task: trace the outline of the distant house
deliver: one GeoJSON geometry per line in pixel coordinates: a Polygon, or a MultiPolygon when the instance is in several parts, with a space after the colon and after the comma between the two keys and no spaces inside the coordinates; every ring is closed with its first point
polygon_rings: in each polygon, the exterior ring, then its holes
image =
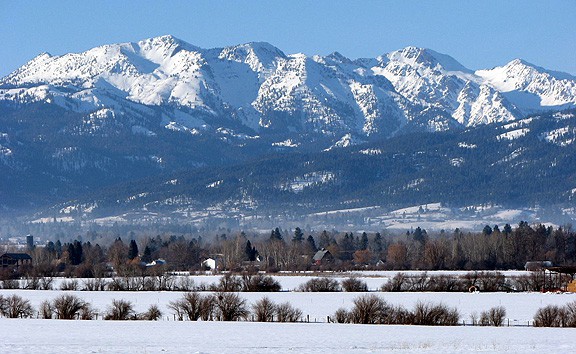
{"type": "Polygon", "coordinates": [[[525,265],[525,270],[528,271],[537,271],[542,270],[548,267],[552,267],[553,265],[551,261],[527,261],[525,265]]]}
{"type": "Polygon", "coordinates": [[[317,251],[313,257],[311,262],[315,265],[320,265],[328,263],[332,263],[334,260],[334,258],[331,253],[327,250],[323,248],[322,249],[317,251]]]}
{"type": "Polygon", "coordinates": [[[4,253],[0,258],[0,267],[4,268],[9,267],[17,267],[25,265],[32,265],[32,260],[31,256],[25,253],[4,253]]]}
{"type": "Polygon", "coordinates": [[[166,260],[162,259],[156,259],[149,263],[145,264],[146,267],[151,267],[164,265],[166,264],[166,260]]]}
{"type": "Polygon", "coordinates": [[[212,258],[208,258],[201,263],[201,266],[205,268],[214,271],[212,270],[216,270],[216,260],[212,258]]]}

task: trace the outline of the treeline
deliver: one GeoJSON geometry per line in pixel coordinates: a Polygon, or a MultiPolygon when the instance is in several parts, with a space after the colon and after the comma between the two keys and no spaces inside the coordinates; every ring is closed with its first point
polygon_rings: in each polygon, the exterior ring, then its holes
{"type": "MultiPolygon", "coordinates": [[[[71,291],[168,291],[221,292],[270,292],[289,291],[293,289],[282,289],[280,282],[271,276],[260,273],[246,272],[239,274],[225,273],[216,283],[196,283],[187,275],[176,276],[167,272],[162,274],[103,278],[69,279],[60,281],[57,286],[52,277],[36,277],[20,279],[6,279],[0,281],[0,289],[56,290],[71,291]]],[[[429,274],[425,272],[409,274],[400,272],[379,287],[376,291],[387,292],[514,292],[537,291],[558,291],[565,288],[572,279],[568,274],[552,278],[539,271],[520,275],[506,276],[500,272],[473,271],[462,274],[429,274]]],[[[313,277],[292,290],[302,292],[371,292],[365,280],[352,276],[340,281],[329,277],[313,277]]]]}
{"type": "MultiPolygon", "coordinates": [[[[84,278],[105,277],[113,273],[120,276],[132,276],[161,274],[167,271],[204,271],[201,262],[209,258],[215,259],[217,270],[239,272],[254,269],[269,271],[382,269],[387,270],[419,269],[424,270],[486,270],[523,269],[526,262],[548,260],[557,265],[576,265],[576,234],[570,226],[557,228],[521,222],[514,228],[507,224],[501,228],[497,226],[485,226],[482,232],[464,232],[458,229],[451,232],[430,233],[419,227],[400,235],[383,235],[379,233],[347,233],[323,231],[319,233],[305,233],[300,227],[290,231],[277,228],[267,235],[239,233],[231,235],[223,233],[213,238],[176,236],[134,237],[126,242],[119,237],[106,247],[98,242],[76,240],[68,243],[48,242],[45,247],[37,247],[29,252],[33,260],[33,267],[20,267],[16,271],[6,268],[0,273],[1,279],[28,277],[61,275],[84,278]],[[313,259],[318,250],[327,250],[329,255],[321,259],[313,259]]],[[[85,238],[102,241],[95,232],[85,238]]]]}
{"type": "MultiPolygon", "coordinates": [[[[186,292],[180,299],[169,302],[167,306],[172,312],[174,321],[245,321],[268,322],[306,322],[310,320],[303,317],[303,312],[288,302],[277,304],[266,296],[249,306],[245,299],[233,292],[221,292],[205,295],[195,292],[186,292]]],[[[328,315],[327,322],[365,324],[380,324],[446,326],[455,326],[460,324],[461,316],[457,308],[452,308],[441,303],[417,302],[412,310],[400,305],[394,306],[375,294],[365,294],[354,298],[352,309],[338,308],[332,317],[328,315]]],[[[31,318],[76,320],[98,320],[99,312],[88,302],[75,295],[63,294],[50,301],[43,301],[36,312],[29,300],[15,294],[7,297],[0,295],[0,315],[9,318],[31,318]]],[[[563,306],[551,305],[538,309],[533,320],[534,327],[576,327],[576,301],[563,306]]],[[[162,319],[163,313],[157,304],[151,304],[144,313],[137,313],[132,302],[122,299],[114,299],[101,316],[105,320],[143,320],[156,321],[162,319]]],[[[481,312],[479,316],[474,312],[470,317],[472,325],[489,326],[504,326],[506,310],[502,305],[481,312]]]]}

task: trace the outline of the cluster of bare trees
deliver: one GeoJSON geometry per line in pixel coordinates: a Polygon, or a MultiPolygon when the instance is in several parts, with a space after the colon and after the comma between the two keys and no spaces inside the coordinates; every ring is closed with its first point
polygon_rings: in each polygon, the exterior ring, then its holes
{"type": "Polygon", "coordinates": [[[434,304],[422,302],[418,302],[411,312],[402,306],[393,306],[387,303],[384,299],[372,294],[366,294],[358,297],[354,299],[354,307],[349,311],[342,308],[337,310],[334,316],[335,322],[340,323],[375,324],[400,324],[446,326],[454,326],[459,324],[460,315],[456,308],[450,308],[443,304],[434,304]]]}
{"type": "MultiPolygon", "coordinates": [[[[227,292],[274,292],[282,290],[281,284],[271,276],[259,273],[247,272],[237,275],[226,273],[215,283],[195,283],[193,279],[186,275],[175,275],[168,272],[154,274],[143,274],[135,276],[127,276],[107,278],[65,279],[60,282],[58,289],[65,291],[211,291],[216,292],[220,291],[227,292]]],[[[0,288],[7,289],[54,290],[54,277],[38,277],[30,279],[7,279],[0,282],[0,288]]]]}
{"type": "MultiPolygon", "coordinates": [[[[178,320],[185,320],[196,321],[200,319],[204,321],[212,320],[225,321],[229,321],[248,320],[251,313],[246,301],[236,293],[232,292],[219,292],[212,294],[203,295],[197,292],[191,292],[183,295],[181,299],[169,303],[168,307],[174,311],[175,315],[178,320]]],[[[267,297],[264,297],[252,305],[252,320],[260,322],[296,322],[302,320],[302,311],[293,307],[288,303],[276,304],[267,297]]]]}
{"type": "MultiPolygon", "coordinates": [[[[531,272],[521,275],[509,275],[496,271],[473,271],[462,274],[437,274],[425,272],[408,273],[398,272],[378,289],[384,292],[482,292],[541,291],[545,289],[562,289],[572,280],[569,275],[546,276],[544,272],[531,272]]],[[[226,273],[215,283],[195,283],[193,279],[185,275],[177,276],[167,273],[155,275],[130,276],[107,278],[65,279],[60,281],[59,290],[70,291],[187,291],[236,292],[276,292],[282,290],[280,282],[273,277],[262,273],[246,272],[240,274],[226,273]]],[[[367,282],[354,276],[339,281],[333,278],[324,277],[312,277],[294,290],[304,292],[369,292],[367,282]]],[[[0,280],[0,288],[9,289],[33,289],[52,290],[53,278],[18,279],[0,280]],[[34,287],[34,284],[43,286],[34,287]]]]}
{"type": "MultiPolygon", "coordinates": [[[[194,321],[200,320],[207,321],[230,321],[249,320],[251,312],[246,300],[233,292],[220,292],[204,295],[197,292],[187,292],[178,300],[169,302],[168,307],[174,312],[174,319],[181,321],[185,320],[194,321]]],[[[65,294],[57,297],[51,301],[45,301],[40,304],[37,314],[41,319],[67,319],[92,320],[97,319],[98,313],[91,304],[74,295],[65,294]]],[[[288,303],[276,304],[268,298],[264,297],[252,305],[253,313],[252,320],[262,322],[293,322],[302,321],[302,311],[288,303]]],[[[103,315],[104,320],[159,320],[162,316],[162,312],[156,303],[151,305],[145,313],[137,313],[132,302],[121,299],[114,299],[103,315]]],[[[0,296],[0,314],[5,317],[12,318],[30,318],[36,313],[29,301],[18,295],[14,295],[7,297],[0,296]]]]}
{"type": "MultiPolygon", "coordinates": [[[[56,241],[30,251],[33,261],[33,267],[21,267],[15,271],[11,269],[0,269],[0,279],[7,280],[24,276],[29,279],[52,276],[56,274],[81,278],[97,278],[112,274],[133,277],[152,276],[168,271],[202,271],[201,262],[210,257],[217,259],[218,269],[238,272],[250,268],[270,271],[293,270],[406,269],[439,270],[510,269],[522,269],[526,262],[532,260],[551,260],[554,264],[569,265],[576,264],[576,233],[569,227],[554,228],[522,222],[514,228],[507,224],[503,228],[486,226],[482,232],[463,232],[457,229],[452,232],[429,233],[420,227],[402,234],[362,233],[358,234],[333,231],[311,232],[308,236],[299,228],[290,231],[277,228],[269,235],[254,233],[248,235],[243,232],[232,235],[222,234],[212,238],[204,237],[187,238],[183,236],[170,236],[142,237],[125,242],[119,237],[105,247],[103,239],[92,236],[104,244],[75,241],[67,243],[56,241]],[[312,262],[312,258],[319,249],[328,250],[332,257],[330,261],[312,262]],[[149,266],[159,259],[167,261],[164,265],[149,266]]],[[[48,285],[37,283],[29,286],[41,288],[48,285]]]]}
{"type": "MultiPolygon", "coordinates": [[[[443,304],[434,304],[426,302],[417,302],[412,311],[400,306],[394,306],[389,304],[381,298],[372,294],[367,294],[355,298],[353,307],[349,312],[345,309],[341,308],[337,310],[334,316],[334,321],[338,323],[381,324],[427,325],[440,326],[454,326],[459,324],[460,314],[456,308],[450,308],[443,304]]],[[[502,326],[506,316],[506,310],[500,306],[482,312],[478,320],[476,313],[471,316],[473,325],[490,326],[502,326]]]]}
{"type": "Polygon", "coordinates": [[[539,327],[576,327],[576,301],[566,304],[565,306],[549,305],[538,310],[534,318],[534,326],[539,327]]]}
{"type": "Polygon", "coordinates": [[[496,271],[472,271],[461,275],[455,274],[430,274],[426,272],[411,274],[400,272],[381,287],[381,291],[390,292],[420,292],[424,291],[443,292],[461,292],[470,291],[493,292],[526,291],[540,291],[544,289],[559,288],[563,288],[571,281],[571,277],[567,275],[558,276],[553,279],[546,277],[543,272],[532,272],[522,275],[505,276],[503,273],[496,271]]]}
{"type": "Polygon", "coordinates": [[[576,233],[569,227],[561,227],[556,229],[542,225],[532,226],[525,222],[521,222],[514,230],[508,223],[504,228],[486,226],[481,233],[465,233],[457,229],[451,233],[442,232],[435,235],[428,235],[425,230],[419,229],[407,233],[404,239],[398,238],[388,245],[385,257],[387,267],[395,269],[426,269],[430,270],[449,269],[459,270],[486,269],[522,269],[526,262],[532,260],[549,260],[556,264],[576,264],[576,233]]]}
{"type": "MultiPolygon", "coordinates": [[[[245,299],[233,292],[220,292],[204,295],[197,292],[188,292],[176,301],[169,302],[168,307],[174,312],[174,319],[181,321],[231,321],[250,320],[260,322],[303,322],[302,311],[288,303],[276,304],[267,297],[263,297],[249,307],[245,299]]],[[[456,308],[451,308],[441,303],[417,302],[413,309],[409,310],[402,306],[393,306],[375,294],[365,294],[354,298],[352,310],[338,309],[330,320],[337,323],[425,325],[438,326],[454,326],[459,324],[460,314],[456,308]]],[[[36,312],[29,300],[15,294],[7,297],[0,295],[0,315],[9,318],[31,318],[37,312],[37,317],[45,319],[84,320],[98,319],[98,313],[91,304],[74,295],[63,294],[50,301],[43,301],[36,312]]],[[[534,317],[534,327],[576,327],[576,301],[563,306],[551,305],[538,309],[534,317]]],[[[144,313],[137,313],[132,302],[122,299],[118,300],[114,299],[102,316],[104,320],[160,320],[163,314],[158,305],[152,304],[144,313]]],[[[499,306],[481,312],[479,318],[475,312],[471,316],[472,324],[483,326],[503,326],[506,315],[506,309],[499,306]]]]}
{"type": "Polygon", "coordinates": [[[498,306],[490,309],[486,311],[481,311],[479,318],[476,313],[471,314],[472,325],[489,326],[494,326],[498,327],[503,325],[506,315],[506,310],[503,306],[498,306]]]}

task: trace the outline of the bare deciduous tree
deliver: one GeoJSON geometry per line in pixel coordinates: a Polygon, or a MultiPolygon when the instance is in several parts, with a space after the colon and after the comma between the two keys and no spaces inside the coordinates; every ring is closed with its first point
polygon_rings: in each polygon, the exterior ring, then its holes
{"type": "Polygon", "coordinates": [[[354,277],[349,277],[351,278],[346,279],[341,282],[342,284],[342,288],[347,292],[364,292],[368,291],[368,287],[366,283],[366,282],[354,277]]]}
{"type": "Polygon", "coordinates": [[[413,324],[420,325],[435,325],[442,326],[457,325],[460,317],[458,311],[454,308],[452,309],[443,304],[436,304],[436,305],[429,303],[418,302],[415,306],[413,313],[413,324]]]}
{"type": "Polygon", "coordinates": [[[52,306],[56,315],[58,319],[74,319],[79,318],[81,313],[89,304],[75,295],[61,295],[53,300],[52,306]]]}
{"type": "Polygon", "coordinates": [[[162,318],[162,312],[157,304],[153,304],[149,306],[148,310],[140,315],[139,317],[144,320],[152,321],[156,321],[162,318]]]}
{"type": "Polygon", "coordinates": [[[183,320],[185,316],[189,321],[196,321],[202,317],[203,296],[197,292],[190,292],[183,295],[182,299],[177,300],[169,303],[168,307],[174,310],[179,320],[183,320]]]}
{"type": "Polygon", "coordinates": [[[246,300],[240,297],[237,293],[225,292],[220,292],[215,295],[214,303],[215,301],[216,318],[222,321],[236,321],[241,319],[245,319],[249,314],[249,312],[246,306],[246,300]]]}
{"type": "Polygon", "coordinates": [[[288,302],[277,305],[276,309],[277,319],[280,322],[295,322],[299,321],[302,315],[302,311],[292,306],[290,303],[288,302]]]}
{"type": "Polygon", "coordinates": [[[119,300],[114,299],[111,305],[109,306],[104,318],[106,320],[127,320],[135,318],[135,313],[132,302],[123,299],[119,300]]]}
{"type": "Polygon", "coordinates": [[[23,298],[15,294],[5,298],[0,295],[0,313],[4,316],[10,318],[22,318],[31,317],[33,312],[33,308],[30,303],[30,301],[23,298]]]}
{"type": "Polygon", "coordinates": [[[354,299],[354,306],[350,313],[350,321],[354,323],[365,324],[380,324],[387,323],[392,307],[383,299],[373,294],[366,294],[358,297],[354,299]]]}
{"type": "Polygon", "coordinates": [[[342,291],[339,283],[337,280],[326,277],[321,277],[319,278],[313,278],[309,280],[305,283],[300,286],[298,290],[306,292],[333,292],[342,291]]]}
{"type": "Polygon", "coordinates": [[[53,307],[52,306],[49,301],[45,300],[47,301],[43,301],[40,305],[39,311],[40,315],[43,319],[52,319],[54,311],[53,307]]]}
{"type": "Polygon", "coordinates": [[[259,322],[272,322],[276,313],[276,306],[268,297],[264,297],[252,305],[253,313],[255,316],[255,320],[259,322]]]}

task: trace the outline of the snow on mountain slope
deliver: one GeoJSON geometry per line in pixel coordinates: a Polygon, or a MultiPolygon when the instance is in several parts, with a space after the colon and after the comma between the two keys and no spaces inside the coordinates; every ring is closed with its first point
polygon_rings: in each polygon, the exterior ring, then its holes
{"type": "Polygon", "coordinates": [[[132,130],[154,132],[163,128],[200,133],[204,130],[244,126],[258,132],[311,132],[332,138],[333,144],[348,133],[359,137],[390,136],[411,124],[431,131],[514,120],[534,111],[552,107],[576,106],[576,80],[569,75],[551,72],[520,61],[514,61],[503,67],[473,72],[449,56],[427,49],[409,47],[372,59],[351,60],[336,52],[326,56],[287,55],[268,43],[254,42],[223,48],[201,49],[169,35],[128,43],[105,45],[84,52],[53,56],[43,53],[0,81],[0,102],[26,103],[40,101],[56,104],[67,109],[85,114],[84,121],[77,130],[89,134],[98,130],[97,125],[105,121],[114,121],[132,130]],[[153,115],[162,119],[151,124],[153,115]],[[94,112],[107,112],[102,118],[94,112]]]}
{"type": "Polygon", "coordinates": [[[279,49],[265,42],[253,42],[251,43],[223,48],[218,56],[219,59],[229,61],[234,61],[246,64],[251,68],[251,70],[259,74],[261,81],[262,81],[273,71],[276,66],[278,61],[282,59],[286,59],[286,55],[279,49]]]}
{"type": "Polygon", "coordinates": [[[504,100],[497,91],[480,83],[479,78],[452,58],[446,55],[440,54],[431,50],[412,47],[408,47],[378,58],[378,64],[371,68],[375,75],[382,75],[391,81],[397,91],[414,103],[425,107],[430,106],[439,107],[447,112],[460,123],[466,126],[512,120],[519,116],[513,105],[503,102],[504,100]]]}
{"type": "Polygon", "coordinates": [[[576,104],[576,78],[568,74],[550,71],[536,66],[519,59],[516,59],[502,67],[498,67],[488,70],[477,70],[476,74],[493,87],[504,93],[507,98],[515,103],[519,108],[523,109],[528,113],[544,108],[561,108],[567,106],[576,104]]]}
{"type": "MultiPolygon", "coordinates": [[[[79,54],[74,53],[56,57],[45,54],[38,56],[20,69],[0,81],[1,86],[27,87],[37,84],[45,89],[53,96],[64,98],[56,101],[65,107],[68,100],[84,103],[72,105],[72,109],[86,112],[115,105],[108,98],[120,105],[126,101],[148,105],[159,105],[173,102],[193,108],[199,107],[211,111],[212,107],[205,105],[204,100],[213,90],[210,80],[210,72],[204,69],[205,62],[196,48],[171,36],[164,36],[133,43],[101,46],[79,54]]],[[[47,95],[28,91],[26,94],[42,99],[47,95]]],[[[6,98],[6,91],[2,90],[0,94],[6,98]]]]}
{"type": "Polygon", "coordinates": [[[362,68],[338,53],[334,53],[326,57],[315,56],[310,58],[302,54],[292,55],[281,61],[273,74],[266,79],[259,89],[258,97],[252,104],[264,118],[260,124],[266,128],[285,125],[291,129],[297,130],[301,127],[310,128],[331,135],[345,134],[351,132],[368,135],[378,132],[388,136],[406,121],[404,108],[409,105],[404,99],[392,91],[390,83],[366,75],[362,68]]]}

